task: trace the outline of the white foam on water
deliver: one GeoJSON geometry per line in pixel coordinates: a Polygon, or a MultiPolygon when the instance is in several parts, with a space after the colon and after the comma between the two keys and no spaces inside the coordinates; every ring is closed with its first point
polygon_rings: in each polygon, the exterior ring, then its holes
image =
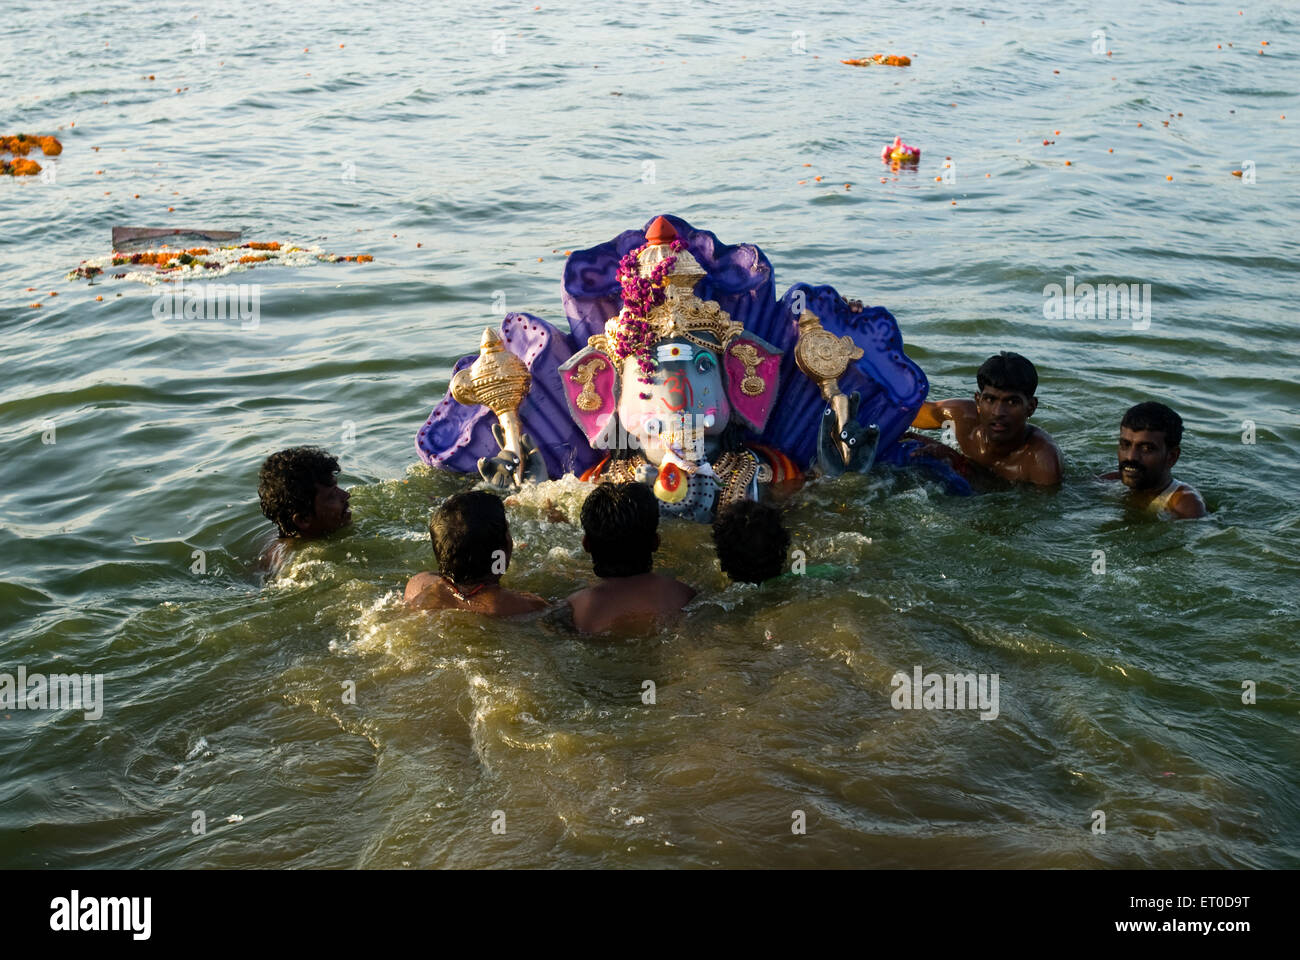
{"type": "Polygon", "coordinates": [[[296,556],[295,552],[291,552],[278,574],[268,582],[267,587],[280,590],[301,589],[337,578],[337,565],[329,561],[296,556]]]}
{"type": "Polygon", "coordinates": [[[527,484],[506,499],[507,506],[515,506],[536,511],[544,516],[558,509],[572,524],[580,524],[581,505],[594,487],[591,483],[582,481],[574,475],[569,474],[557,480],[550,480],[535,484],[527,484]]]}

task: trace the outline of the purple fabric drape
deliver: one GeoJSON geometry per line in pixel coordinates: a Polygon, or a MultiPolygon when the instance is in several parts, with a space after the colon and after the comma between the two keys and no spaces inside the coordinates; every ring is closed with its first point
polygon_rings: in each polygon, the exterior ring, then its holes
{"type": "MultiPolygon", "coordinates": [[[[601,459],[569,416],[557,368],[575,352],[567,335],[532,314],[512,313],[504,318],[499,331],[507,349],[524,361],[533,376],[532,385],[518,411],[525,430],[540,451],[550,478],[555,479],[571,472],[580,473],[601,459]]],[[[449,389],[418,433],[415,444],[422,460],[434,467],[466,473],[476,473],[479,458],[495,456],[499,449],[490,432],[496,418],[485,405],[464,406],[453,399],[449,389]]],[[[458,360],[452,374],[473,363],[477,353],[458,360]]]]}

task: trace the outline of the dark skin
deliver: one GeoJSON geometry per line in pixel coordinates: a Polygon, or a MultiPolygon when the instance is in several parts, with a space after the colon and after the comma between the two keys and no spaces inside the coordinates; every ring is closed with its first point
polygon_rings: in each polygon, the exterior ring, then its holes
{"type": "MultiPolygon", "coordinates": [[[[404,598],[409,607],[426,610],[456,609],[500,617],[511,617],[532,613],[545,608],[548,604],[542,598],[530,593],[515,591],[501,587],[501,574],[490,574],[478,580],[457,583],[454,590],[439,574],[423,571],[410,578],[406,586],[404,598]],[[456,597],[457,590],[465,599],[456,597]]],[[[513,541],[508,539],[505,548],[507,569],[513,550],[513,541]]]]}
{"type": "MultiPolygon", "coordinates": [[[[1141,507],[1149,506],[1157,495],[1169,485],[1172,479],[1172,468],[1180,457],[1181,447],[1167,447],[1164,432],[1157,430],[1135,430],[1121,426],[1118,448],[1118,471],[1103,475],[1102,480],[1119,480],[1128,487],[1135,504],[1141,507]]],[[[1185,483],[1171,497],[1164,508],[1176,518],[1195,518],[1205,516],[1207,509],[1199,493],[1185,483]]]]}
{"type": "Polygon", "coordinates": [[[304,539],[315,539],[326,536],[351,522],[352,516],[349,507],[350,493],[339,486],[333,479],[328,485],[317,482],[312,514],[308,516],[300,513],[294,514],[293,521],[298,531],[297,535],[304,539]]]}
{"type": "Polygon", "coordinates": [[[312,515],[294,513],[293,520],[298,532],[291,536],[278,538],[264,551],[262,563],[273,575],[281,568],[296,541],[317,539],[327,536],[351,522],[352,516],[349,508],[350,492],[338,486],[337,481],[332,479],[329,484],[316,483],[312,515]]]}
{"type": "MultiPolygon", "coordinates": [[[[642,631],[648,621],[676,616],[697,593],[694,589],[670,576],[650,572],[633,576],[602,578],[592,585],[568,597],[575,627],[583,633],[594,633],[642,631]]],[[[585,535],[582,541],[583,549],[590,553],[589,540],[585,535]]],[[[658,550],[660,540],[656,534],[653,549],[658,550]]]]}
{"type": "MultiPolygon", "coordinates": [[[[961,452],[970,462],[1007,481],[1047,486],[1057,485],[1062,481],[1063,465],[1059,449],[1050,435],[1027,422],[1038,407],[1038,399],[1019,392],[985,386],[970,400],[956,399],[923,403],[911,426],[921,429],[940,429],[950,420],[961,452]]],[[[925,454],[945,456],[946,445],[934,443],[925,454]]]]}

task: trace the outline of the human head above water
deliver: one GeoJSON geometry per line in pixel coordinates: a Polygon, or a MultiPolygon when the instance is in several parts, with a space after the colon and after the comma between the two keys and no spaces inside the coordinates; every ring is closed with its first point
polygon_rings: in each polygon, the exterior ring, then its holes
{"type": "Polygon", "coordinates": [[[1129,488],[1137,490],[1157,490],[1169,484],[1171,467],[1179,460],[1183,426],[1181,418],[1174,410],[1159,402],[1147,401],[1133,406],[1125,413],[1121,423],[1118,456],[1120,478],[1129,488]]]}
{"type": "Polygon", "coordinates": [[[722,570],[735,582],[760,583],[783,573],[790,541],[789,534],[782,525],[779,511],[772,506],[751,501],[742,501],[727,505],[718,514],[713,524],[712,535],[722,570]]]}
{"type": "Polygon", "coordinates": [[[323,449],[310,446],[299,446],[274,453],[266,459],[260,468],[258,494],[263,514],[277,526],[282,537],[299,537],[307,539],[325,536],[350,522],[351,514],[348,505],[350,494],[337,485],[338,460],[323,449]]]}
{"type": "Polygon", "coordinates": [[[582,543],[585,550],[591,554],[595,574],[601,578],[634,576],[651,572],[653,565],[653,555],[660,543],[657,531],[659,516],[658,503],[648,485],[637,483],[601,483],[588,495],[581,509],[581,522],[584,532],[582,543]]]}
{"type": "Polygon", "coordinates": [[[991,439],[1004,439],[1016,443],[1024,436],[1027,420],[1036,410],[1039,400],[1034,396],[1038,383],[1036,367],[1028,359],[1014,352],[1003,351],[986,360],[977,371],[977,392],[975,396],[978,419],[991,439]]]}
{"type": "Polygon", "coordinates": [[[440,572],[457,584],[497,581],[506,570],[513,547],[501,498],[488,492],[475,490],[450,496],[434,513],[429,524],[430,536],[440,572]]]}

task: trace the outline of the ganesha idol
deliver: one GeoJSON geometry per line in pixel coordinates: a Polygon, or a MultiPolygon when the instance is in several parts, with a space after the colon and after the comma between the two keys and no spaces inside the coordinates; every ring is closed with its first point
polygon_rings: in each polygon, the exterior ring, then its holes
{"type": "Polygon", "coordinates": [[[928,391],[925,375],[904,353],[896,321],[883,307],[855,311],[832,287],[795,284],[778,300],[769,259],[753,244],[730,246],[676,217],[658,216],[648,226],[568,257],[562,295],[570,332],[527,313],[512,313],[484,331],[479,352],[457,362],[449,389],[416,437],[420,457],[433,467],[473,474],[502,488],[574,474],[593,482],[640,482],[651,486],[664,515],[707,522],[727,502],[759,498],[769,488],[797,486],[808,475],[831,476],[868,470],[878,461],[906,462],[905,445],[899,442],[928,391]]]}

